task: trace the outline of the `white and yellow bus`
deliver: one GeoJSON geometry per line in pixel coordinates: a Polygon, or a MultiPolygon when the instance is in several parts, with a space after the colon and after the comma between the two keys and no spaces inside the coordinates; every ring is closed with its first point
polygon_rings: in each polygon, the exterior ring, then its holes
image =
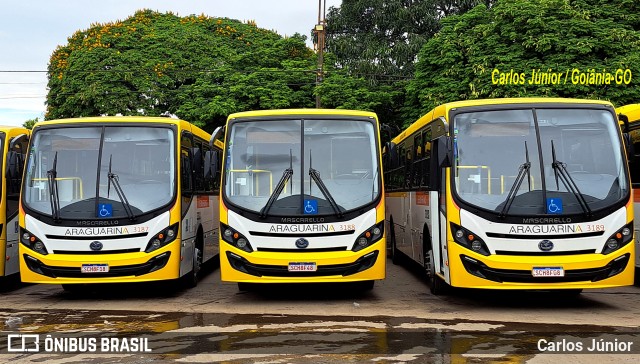
{"type": "Polygon", "coordinates": [[[2,154],[1,163],[3,177],[0,186],[1,190],[0,211],[0,252],[4,252],[4,259],[0,259],[0,276],[9,276],[19,272],[18,246],[18,210],[20,190],[24,161],[28,146],[30,131],[22,127],[10,126],[0,126],[0,150],[2,154]]]}
{"type": "MultiPolygon", "coordinates": [[[[629,138],[629,143],[633,145],[631,149],[631,155],[629,155],[629,170],[633,188],[634,208],[635,220],[638,220],[640,212],[640,104],[629,104],[616,109],[623,126],[628,128],[629,138]]],[[[636,272],[636,284],[640,284],[640,241],[638,240],[640,227],[637,223],[635,226],[636,237],[635,241],[636,247],[636,256],[635,260],[636,272]]]]}
{"type": "MultiPolygon", "coordinates": [[[[360,282],[361,288],[371,289],[375,281],[385,278],[384,206],[378,120],[374,113],[361,111],[314,109],[298,109],[243,112],[229,115],[226,127],[220,206],[220,255],[221,277],[223,281],[237,282],[241,290],[251,283],[340,282],[360,282]]],[[[212,141],[221,133],[214,132],[212,141]]]]}
{"type": "Polygon", "coordinates": [[[429,278],[431,291],[436,295],[448,286],[495,289],[555,289],[578,294],[582,289],[633,285],[634,255],[633,201],[623,139],[613,106],[609,102],[569,99],[521,98],[462,101],[444,104],[433,109],[392,140],[385,148],[385,189],[387,193],[387,225],[392,259],[401,253],[422,264],[429,278]]]}
{"type": "Polygon", "coordinates": [[[84,283],[156,281],[182,278],[186,286],[196,286],[201,265],[217,255],[218,190],[216,174],[220,144],[209,146],[210,134],[185,121],[158,117],[96,117],[46,121],[38,123],[33,129],[23,182],[19,221],[21,278],[23,282],[61,284],[66,289],[73,289],[84,283]]]}

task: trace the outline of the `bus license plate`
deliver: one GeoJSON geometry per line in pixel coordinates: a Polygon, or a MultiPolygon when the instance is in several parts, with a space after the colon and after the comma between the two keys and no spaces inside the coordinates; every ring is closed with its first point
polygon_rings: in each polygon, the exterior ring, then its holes
{"type": "Polygon", "coordinates": [[[306,262],[290,262],[288,266],[288,271],[291,272],[313,272],[317,271],[317,268],[316,263],[306,262]]]}
{"type": "Polygon", "coordinates": [[[81,273],[104,273],[109,272],[109,268],[108,264],[83,264],[81,267],[81,273]]]}
{"type": "Polygon", "coordinates": [[[535,277],[564,277],[564,269],[561,267],[533,267],[532,272],[532,276],[535,277]]]}

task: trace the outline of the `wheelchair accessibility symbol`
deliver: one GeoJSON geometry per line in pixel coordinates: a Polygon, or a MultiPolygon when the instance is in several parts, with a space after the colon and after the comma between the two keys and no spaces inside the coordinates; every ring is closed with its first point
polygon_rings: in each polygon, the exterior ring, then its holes
{"type": "Polygon", "coordinates": [[[306,214],[317,214],[318,212],[318,204],[317,200],[304,200],[304,209],[303,213],[306,214]]]}
{"type": "Polygon", "coordinates": [[[547,213],[550,214],[562,214],[563,212],[563,208],[562,199],[558,198],[547,198],[547,213]]]}
{"type": "Polygon", "coordinates": [[[98,217],[112,217],[112,204],[99,204],[98,207],[98,217]]]}

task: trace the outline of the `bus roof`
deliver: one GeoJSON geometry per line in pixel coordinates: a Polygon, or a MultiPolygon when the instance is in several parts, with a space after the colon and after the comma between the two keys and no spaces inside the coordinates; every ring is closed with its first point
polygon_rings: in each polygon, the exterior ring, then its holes
{"type": "Polygon", "coordinates": [[[260,110],[240,112],[229,115],[228,120],[239,118],[265,117],[276,116],[316,115],[341,116],[367,117],[377,119],[377,115],[375,113],[366,111],[342,109],[315,109],[309,108],[307,109],[286,109],[264,110],[260,110]]]}
{"type": "Polygon", "coordinates": [[[48,120],[39,122],[34,125],[34,129],[45,126],[76,124],[89,123],[102,123],[106,124],[111,123],[157,123],[178,125],[181,129],[190,130],[193,134],[208,140],[211,135],[195,125],[184,120],[165,117],[135,116],[101,116],[99,117],[86,117],[72,118],[48,120]]]}
{"type": "Polygon", "coordinates": [[[16,126],[4,125],[0,125],[0,132],[2,132],[6,133],[12,130],[19,130],[29,133],[29,130],[25,128],[22,126],[16,126]]]}
{"type": "Polygon", "coordinates": [[[629,104],[616,108],[616,113],[625,115],[628,119],[630,124],[631,123],[640,121],[640,104],[629,104]]]}
{"type": "Polygon", "coordinates": [[[486,99],[468,100],[452,102],[439,105],[421,117],[393,139],[392,142],[398,144],[416,131],[436,118],[442,116],[448,119],[449,110],[453,109],[467,107],[496,105],[517,104],[576,104],[613,106],[609,101],[566,98],[525,97],[521,98],[506,98],[486,99]]]}

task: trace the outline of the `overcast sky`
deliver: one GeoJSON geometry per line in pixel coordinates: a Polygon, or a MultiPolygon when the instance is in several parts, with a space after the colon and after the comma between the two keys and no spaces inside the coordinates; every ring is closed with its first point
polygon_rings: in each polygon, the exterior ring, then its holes
{"type": "MultiPolygon", "coordinates": [[[[318,18],[318,0],[116,0],[88,1],[84,0],[0,0],[0,125],[21,125],[25,120],[39,117],[41,121],[44,117],[46,93],[46,71],[50,55],[58,45],[66,44],[67,38],[76,31],[86,29],[93,23],[102,23],[122,20],[132,15],[136,10],[146,8],[162,12],[171,11],[181,16],[203,13],[213,17],[226,17],[242,21],[255,20],[258,27],[273,30],[282,35],[302,34],[308,37],[318,18]]],[[[326,0],[326,8],[340,5],[341,0],[326,0]]]]}

